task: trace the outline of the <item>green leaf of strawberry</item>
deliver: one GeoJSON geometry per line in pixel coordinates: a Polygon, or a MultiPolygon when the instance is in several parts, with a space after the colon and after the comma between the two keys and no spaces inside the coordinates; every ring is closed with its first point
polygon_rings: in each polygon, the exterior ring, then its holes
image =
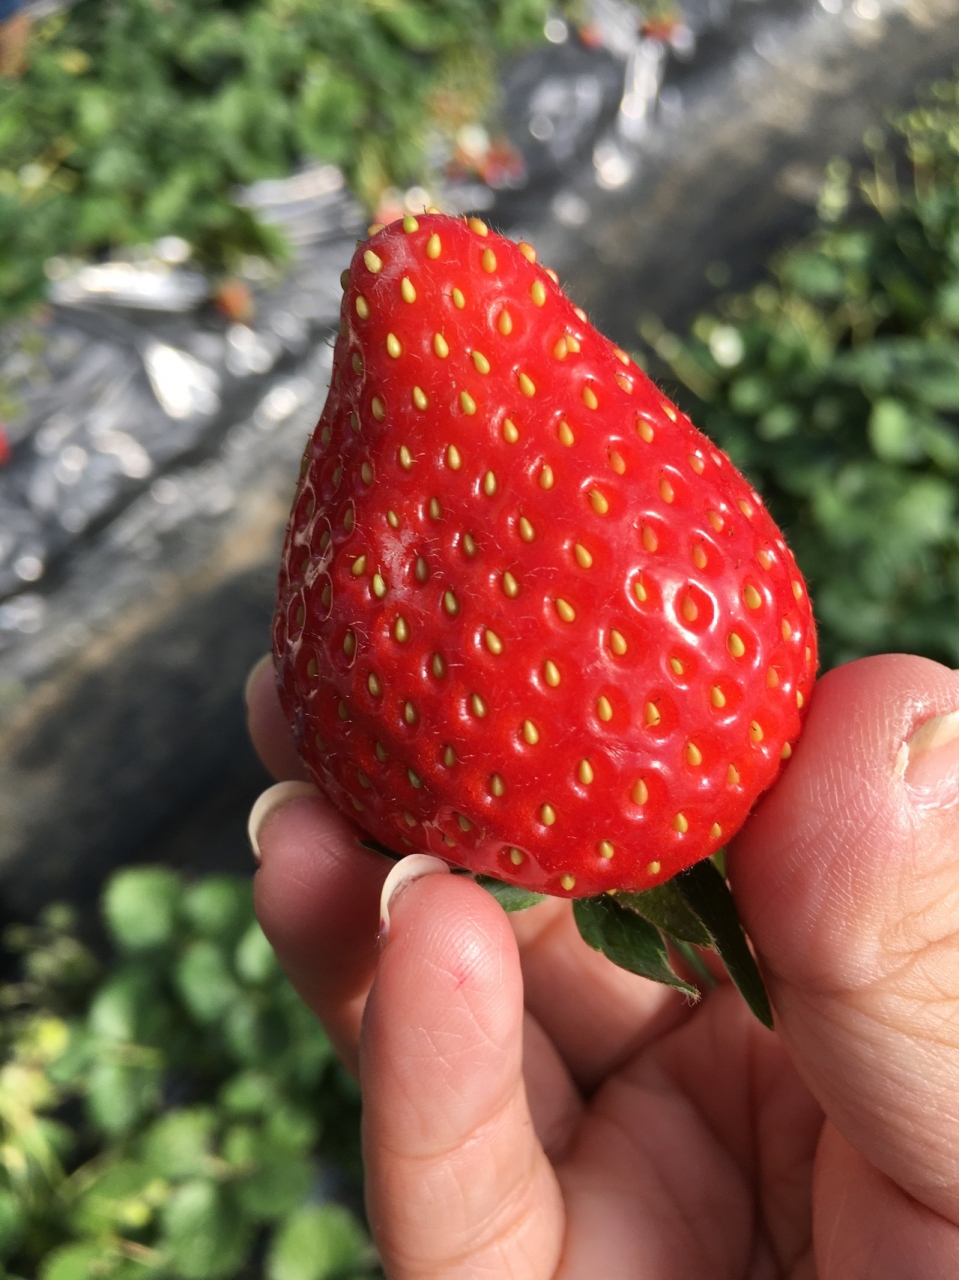
{"type": "MultiPolygon", "coordinates": [[[[301,752],[314,780],[378,842],[397,851],[423,850],[531,893],[584,898],[616,890],[643,895],[719,849],[742,823],[757,795],[774,780],[797,735],[816,669],[815,628],[803,580],[777,528],[746,481],[621,351],[593,329],[527,247],[497,236],[481,223],[428,214],[390,224],[357,248],[346,282],[329,399],[306,453],[284,551],[273,639],[280,692],[301,752]]],[[[600,914],[630,920],[646,940],[647,919],[698,942],[704,934],[673,890],[600,914]]]]}
{"type": "Polygon", "coordinates": [[[487,876],[477,876],[477,882],[495,897],[506,912],[511,913],[526,910],[540,902],[545,900],[545,895],[535,893],[487,876]]]}
{"type": "Polygon", "coordinates": [[[619,903],[640,915],[675,939],[695,945],[708,947],[713,945],[712,935],[681,893],[674,879],[641,893],[623,893],[618,895],[619,903]]]}
{"type": "Polygon", "coordinates": [[[764,984],[743,932],[734,900],[726,881],[711,861],[706,860],[686,870],[675,877],[674,883],[692,911],[697,915],[712,936],[712,944],[720,955],[731,978],[756,1016],[767,1026],[773,1026],[772,1013],[764,984]]]}
{"type": "Polygon", "coordinates": [[[574,916],[581,935],[588,944],[608,956],[615,964],[631,972],[674,987],[693,998],[699,998],[697,989],[678,976],[671,966],[666,945],[659,929],[618,904],[613,897],[605,896],[578,900],[573,904],[574,916]]]}

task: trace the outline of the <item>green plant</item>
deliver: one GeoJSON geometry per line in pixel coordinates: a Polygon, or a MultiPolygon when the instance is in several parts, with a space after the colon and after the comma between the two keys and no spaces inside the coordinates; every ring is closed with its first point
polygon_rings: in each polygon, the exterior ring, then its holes
{"type": "Polygon", "coordinates": [[[235,185],[285,175],[304,157],[342,164],[355,191],[372,206],[387,185],[428,178],[434,141],[487,114],[495,106],[494,71],[497,54],[540,36],[549,0],[166,0],[82,0],[36,25],[22,78],[0,78],[0,319],[41,295],[44,261],[53,254],[90,254],[175,233],[190,241],[203,263],[215,269],[229,267],[243,252],[282,256],[283,242],[230,197],[235,185]]]}
{"type": "Polygon", "coordinates": [[[102,915],[114,955],[103,965],[77,937],[72,911],[62,906],[49,908],[38,926],[11,929],[7,941],[21,954],[20,979],[2,988],[4,1061],[0,1071],[0,1256],[6,1275],[54,1280],[140,1280],[219,1280],[263,1274],[268,1280],[344,1280],[377,1274],[375,1255],[356,1216],[344,1206],[316,1198],[320,1178],[335,1168],[358,1180],[358,1102],[355,1087],[338,1065],[323,1032],[284,979],[253,916],[249,883],[238,878],[212,877],[189,884],[165,868],[120,871],[107,886],[102,915]]]}
{"type": "Polygon", "coordinates": [[[808,581],[819,619],[822,659],[827,666],[875,651],[898,650],[922,653],[955,666],[959,661],[959,80],[935,86],[924,103],[896,121],[893,143],[875,129],[866,136],[874,167],[856,183],[849,165],[837,160],[828,167],[820,201],[818,231],[776,259],[771,277],[747,294],[730,298],[697,319],[685,340],[648,318],[639,327],[645,339],[691,394],[690,414],[754,480],[786,534],[808,581]]]}

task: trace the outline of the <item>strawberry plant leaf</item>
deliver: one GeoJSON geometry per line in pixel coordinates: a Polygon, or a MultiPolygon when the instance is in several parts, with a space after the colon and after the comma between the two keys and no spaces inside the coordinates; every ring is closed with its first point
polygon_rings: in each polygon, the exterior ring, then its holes
{"type": "Polygon", "coordinates": [[[172,943],[175,934],[177,914],[182,888],[174,872],[162,867],[129,868],[116,876],[110,882],[104,897],[104,913],[112,942],[126,953],[143,952],[172,943]]]}
{"type": "Polygon", "coordinates": [[[492,877],[480,875],[476,877],[476,883],[485,889],[498,901],[505,911],[510,913],[525,910],[544,900],[546,895],[527,890],[520,887],[507,884],[492,877]]]}
{"type": "Polygon", "coordinates": [[[392,0],[386,4],[334,4],[306,0],[208,0],[201,5],[116,5],[107,0],[90,0],[36,20],[19,77],[0,76],[0,171],[25,175],[0,188],[0,316],[10,315],[43,295],[45,261],[54,254],[87,256],[173,234],[186,238],[200,263],[215,271],[231,270],[247,253],[289,261],[291,246],[276,230],[237,202],[237,187],[262,178],[279,178],[308,161],[340,165],[354,193],[374,209],[388,187],[439,181],[460,124],[500,118],[495,80],[498,53],[543,38],[543,25],[554,6],[546,0],[392,0]]]}
{"type": "Polygon", "coordinates": [[[590,946],[606,955],[614,963],[628,971],[677,988],[694,999],[699,999],[699,992],[676,974],[670,964],[666,944],[660,931],[652,924],[607,895],[575,900],[573,904],[574,917],[581,936],[590,946]]]}
{"type": "Polygon", "coordinates": [[[706,859],[678,874],[672,881],[693,911],[709,930],[732,980],[758,1019],[768,1027],[773,1028],[773,1016],[764,983],[743,931],[734,899],[726,881],[712,862],[706,859]]]}
{"type": "Polygon", "coordinates": [[[0,1276],[84,1280],[93,1274],[123,1280],[149,1275],[180,1280],[234,1280],[254,1274],[276,1280],[378,1275],[374,1254],[356,1214],[340,1206],[312,1204],[319,1171],[332,1167],[351,1190],[359,1176],[359,1091],[336,1064],[327,1037],[286,980],[254,918],[248,878],[216,876],[191,882],[172,870],[158,876],[123,870],[107,885],[102,909],[116,940],[100,971],[76,935],[76,914],[61,905],[47,907],[38,925],[21,926],[14,939],[23,953],[24,978],[3,988],[7,1013],[1,1021],[7,1055],[25,1063],[25,1084],[6,1090],[27,1120],[17,1132],[0,1116],[0,1139],[39,1175],[0,1189],[0,1276]],[[164,920],[139,947],[135,910],[151,911],[150,886],[160,886],[164,920]]]}
{"type": "Polygon", "coordinates": [[[703,946],[713,946],[712,935],[688,904],[676,885],[671,880],[645,891],[637,892],[622,892],[616,898],[620,904],[637,913],[675,939],[685,942],[703,946]]]}
{"type": "Polygon", "coordinates": [[[353,1267],[366,1271],[362,1264],[368,1248],[365,1238],[352,1215],[336,1203],[305,1204],[287,1217],[274,1238],[267,1258],[266,1273],[268,1280],[321,1280],[325,1277],[355,1275],[353,1267]]]}

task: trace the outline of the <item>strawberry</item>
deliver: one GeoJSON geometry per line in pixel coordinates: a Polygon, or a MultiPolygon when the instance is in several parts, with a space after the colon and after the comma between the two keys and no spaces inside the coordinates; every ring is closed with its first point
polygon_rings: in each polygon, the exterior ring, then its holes
{"type": "Polygon", "coordinates": [[[749,484],[625,354],[596,331],[527,246],[502,239],[480,222],[428,214],[393,222],[359,246],[347,274],[329,398],[305,456],[283,556],[273,641],[280,692],[300,750],[315,782],[377,841],[398,851],[421,850],[529,890],[577,898],[614,890],[645,891],[718,850],[741,825],[759,793],[774,781],[798,734],[816,668],[815,626],[803,579],[776,526],[749,484]]]}

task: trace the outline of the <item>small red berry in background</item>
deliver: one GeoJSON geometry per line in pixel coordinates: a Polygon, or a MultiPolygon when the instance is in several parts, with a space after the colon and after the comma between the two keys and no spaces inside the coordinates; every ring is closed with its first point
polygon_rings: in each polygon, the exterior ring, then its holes
{"type": "Polygon", "coordinates": [[[255,316],[255,301],[249,287],[244,281],[234,278],[227,278],[219,284],[213,296],[214,305],[223,317],[232,323],[249,323],[255,316]]]}

